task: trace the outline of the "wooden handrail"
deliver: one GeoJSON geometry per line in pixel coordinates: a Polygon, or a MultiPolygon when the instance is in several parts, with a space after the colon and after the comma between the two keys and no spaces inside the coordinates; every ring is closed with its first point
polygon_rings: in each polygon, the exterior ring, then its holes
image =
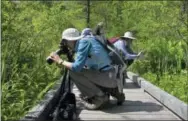
{"type": "Polygon", "coordinates": [[[178,116],[182,119],[184,120],[188,120],[188,105],[182,101],[168,93],[162,90],[156,86],[152,84],[143,78],[141,77],[137,74],[130,72],[128,72],[128,77],[135,83],[140,87],[142,88],[148,93],[161,103],[169,109],[178,116]]]}
{"type": "Polygon", "coordinates": [[[43,100],[41,100],[39,104],[38,104],[29,111],[20,121],[45,121],[49,120],[51,112],[52,113],[54,109],[54,108],[58,102],[59,98],[60,87],[61,83],[61,79],[59,80],[58,81],[53,88],[54,89],[49,90],[44,97],[43,100]]]}

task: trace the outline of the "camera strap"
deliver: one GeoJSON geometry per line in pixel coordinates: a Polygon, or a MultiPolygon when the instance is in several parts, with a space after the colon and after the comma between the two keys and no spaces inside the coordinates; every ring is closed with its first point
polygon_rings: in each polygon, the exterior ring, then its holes
{"type": "Polygon", "coordinates": [[[64,70],[64,76],[63,74],[61,81],[62,79],[61,83],[60,90],[60,96],[65,92],[67,92],[65,91],[71,92],[71,83],[68,69],[66,68],[62,69],[64,70]]]}

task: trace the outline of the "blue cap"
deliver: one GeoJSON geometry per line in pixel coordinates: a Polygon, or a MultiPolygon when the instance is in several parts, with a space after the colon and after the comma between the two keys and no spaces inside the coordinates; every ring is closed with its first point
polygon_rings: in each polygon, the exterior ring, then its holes
{"type": "Polygon", "coordinates": [[[89,28],[85,28],[84,30],[83,28],[81,35],[87,36],[88,35],[92,35],[92,30],[89,28]]]}

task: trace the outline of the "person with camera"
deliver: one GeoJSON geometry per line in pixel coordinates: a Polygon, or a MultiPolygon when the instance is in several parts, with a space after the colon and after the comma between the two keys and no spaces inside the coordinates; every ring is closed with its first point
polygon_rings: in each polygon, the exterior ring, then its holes
{"type": "Polygon", "coordinates": [[[129,66],[133,63],[134,59],[141,58],[143,57],[143,53],[142,51],[137,54],[138,53],[134,53],[131,47],[133,40],[137,39],[134,37],[133,36],[132,32],[128,32],[130,31],[126,32],[125,31],[124,36],[119,37],[119,39],[115,42],[113,43],[116,48],[122,52],[125,58],[124,58],[127,65],[129,66]]]}
{"type": "Polygon", "coordinates": [[[60,66],[64,66],[70,70],[70,75],[71,79],[75,84],[80,91],[82,96],[81,97],[82,101],[83,99],[84,104],[87,109],[94,110],[100,108],[103,104],[107,102],[109,97],[108,96],[109,94],[116,98],[118,104],[122,104],[124,102],[125,98],[124,94],[123,93],[119,93],[117,86],[115,71],[114,67],[111,65],[111,61],[105,49],[99,43],[94,37],[88,37],[83,35],[80,35],[78,30],[74,28],[69,28],[65,30],[64,30],[62,34],[62,40],[68,48],[70,50],[76,51],[75,52],[75,57],[74,62],[69,62],[60,58],[58,54],[55,54],[53,51],[50,55],[50,58],[56,63],[60,66]]]}

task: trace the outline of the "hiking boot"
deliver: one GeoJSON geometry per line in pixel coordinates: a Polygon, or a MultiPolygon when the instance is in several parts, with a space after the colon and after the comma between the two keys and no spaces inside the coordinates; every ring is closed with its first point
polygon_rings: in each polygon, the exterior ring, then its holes
{"type": "Polygon", "coordinates": [[[91,110],[95,110],[101,107],[104,103],[108,101],[108,96],[106,95],[102,96],[95,96],[91,98],[85,98],[83,99],[84,105],[86,108],[86,109],[91,110]]]}
{"type": "Polygon", "coordinates": [[[116,98],[117,100],[117,105],[122,105],[125,100],[125,96],[124,93],[120,93],[118,89],[119,88],[112,88],[110,92],[111,96],[116,98]]]}
{"type": "Polygon", "coordinates": [[[125,96],[122,92],[117,99],[117,105],[122,105],[125,100],[125,96]]]}

